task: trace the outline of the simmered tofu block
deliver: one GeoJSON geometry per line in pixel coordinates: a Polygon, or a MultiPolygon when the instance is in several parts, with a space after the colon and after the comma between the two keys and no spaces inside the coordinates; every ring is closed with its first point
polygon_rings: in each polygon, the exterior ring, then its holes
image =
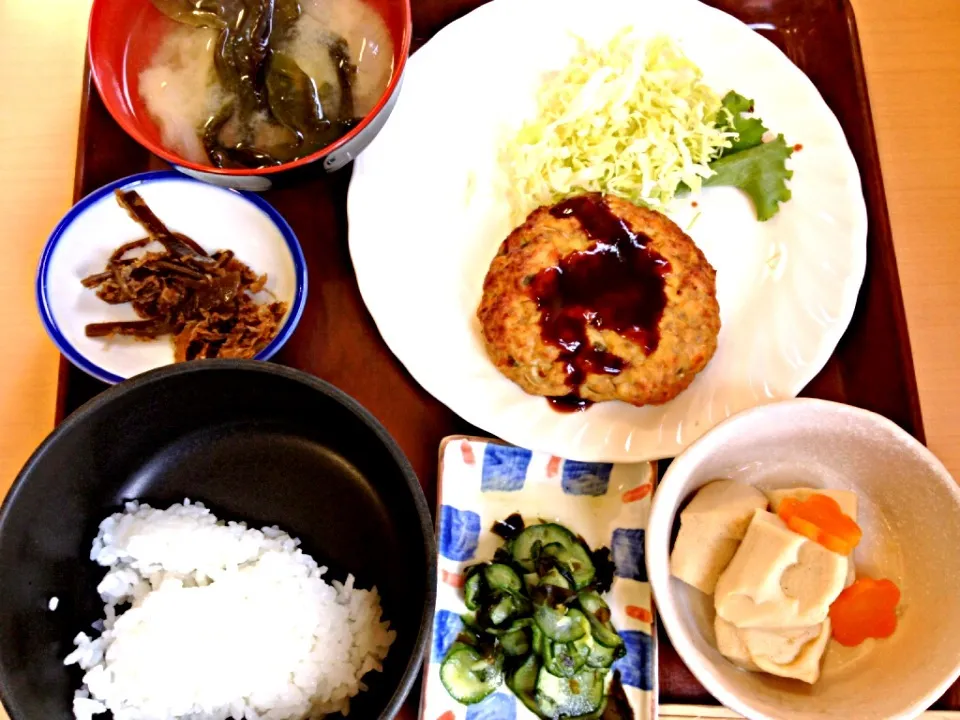
{"type": "Polygon", "coordinates": [[[830,637],[831,627],[829,618],[819,625],[803,628],[773,630],[751,629],[746,630],[740,629],[718,617],[716,621],[716,633],[719,650],[734,663],[747,670],[761,671],[782,677],[796,679],[813,685],[819,678],[822,657],[830,637]]]}
{"type": "Polygon", "coordinates": [[[718,579],[715,589],[715,606],[718,616],[740,628],[761,628],[772,629],[806,627],[820,624],[826,620],[830,605],[844,588],[848,567],[848,558],[833,552],[792,531],[775,514],[762,510],[756,510],[746,534],[733,558],[718,579]]]}
{"type": "Polygon", "coordinates": [[[717,480],[702,487],[680,515],[681,526],[671,557],[671,571],[674,576],[707,594],[713,593],[718,578],[734,556],[756,510],[767,508],[766,495],[751,486],[730,480],[717,480]]]}

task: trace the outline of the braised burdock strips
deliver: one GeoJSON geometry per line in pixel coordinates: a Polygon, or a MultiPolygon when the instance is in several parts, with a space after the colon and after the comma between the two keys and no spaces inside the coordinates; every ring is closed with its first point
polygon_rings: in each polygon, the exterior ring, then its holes
{"type": "Polygon", "coordinates": [[[260,303],[253,297],[265,289],[267,274],[259,275],[235,257],[232,250],[218,250],[210,254],[191,238],[170,231],[151,210],[137,192],[117,190],[116,200],[146,232],[147,237],[123,244],[111,254],[104,271],[83,278],[84,287],[97,290],[97,297],[110,304],[130,303],[141,320],[92,323],[85,326],[88,337],[123,335],[150,340],[166,335],[173,336],[176,361],[218,357],[227,358],[252,358],[275,337],[288,308],[285,302],[260,303]],[[156,242],[164,249],[154,251],[146,248],[156,242]]]}

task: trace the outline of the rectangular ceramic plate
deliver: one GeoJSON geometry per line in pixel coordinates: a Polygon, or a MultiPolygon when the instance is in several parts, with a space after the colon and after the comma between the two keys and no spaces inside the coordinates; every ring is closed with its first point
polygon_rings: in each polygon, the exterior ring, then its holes
{"type": "Polygon", "coordinates": [[[467,610],[463,601],[463,572],[468,565],[491,560],[503,541],[490,530],[495,522],[518,512],[529,525],[537,519],[558,522],[584,538],[591,549],[609,547],[615,567],[613,585],[605,598],[611,610],[612,621],[626,644],[627,655],[615,664],[636,720],[651,720],[656,717],[656,644],[655,625],[644,557],[644,541],[656,473],[655,463],[621,464],[575,462],[481,438],[454,435],[445,439],[440,446],[437,531],[439,552],[438,567],[437,609],[425,667],[421,715],[422,720],[529,720],[536,718],[505,686],[474,706],[463,706],[448,695],[439,678],[439,666],[463,626],[460,618],[467,610]]]}

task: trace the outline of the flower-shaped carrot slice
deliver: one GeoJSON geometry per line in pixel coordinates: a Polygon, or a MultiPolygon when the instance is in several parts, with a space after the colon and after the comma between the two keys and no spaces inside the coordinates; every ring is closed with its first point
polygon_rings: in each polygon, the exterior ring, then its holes
{"type": "Polygon", "coordinates": [[[843,513],[839,505],[834,499],[822,494],[813,494],[803,501],[793,498],[785,498],[779,507],[778,515],[790,529],[806,537],[839,554],[846,555],[852,552],[862,537],[862,531],[855,521],[843,513]]]}
{"type": "Polygon", "coordinates": [[[897,586],[891,581],[886,579],[876,580],[866,577],[858,579],[849,587],[842,591],[829,609],[833,638],[845,646],[856,646],[868,638],[887,638],[895,631],[897,623],[896,611],[901,595],[897,586]]]}

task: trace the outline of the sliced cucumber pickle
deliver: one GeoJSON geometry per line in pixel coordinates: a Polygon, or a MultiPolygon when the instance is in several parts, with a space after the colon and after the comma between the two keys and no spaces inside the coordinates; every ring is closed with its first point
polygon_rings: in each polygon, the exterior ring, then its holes
{"type": "Polygon", "coordinates": [[[611,667],[615,661],[625,654],[625,649],[622,644],[616,648],[607,647],[595,641],[591,635],[588,639],[584,639],[584,643],[588,649],[588,653],[586,663],[589,667],[600,669],[605,669],[611,667]]]}
{"type": "Polygon", "coordinates": [[[530,633],[528,628],[521,627],[516,629],[512,628],[500,637],[500,645],[505,655],[513,657],[518,657],[527,655],[531,649],[530,633]]]}
{"type": "Polygon", "coordinates": [[[543,655],[545,646],[546,640],[541,629],[535,624],[531,627],[532,633],[531,647],[533,652],[538,655],[543,655]]]}
{"type": "Polygon", "coordinates": [[[583,614],[575,609],[568,610],[564,607],[554,608],[547,605],[542,605],[536,609],[534,617],[535,622],[543,632],[545,637],[555,642],[566,643],[579,639],[585,634],[586,630],[582,622],[583,614]]]}
{"type": "Polygon", "coordinates": [[[590,630],[593,637],[596,642],[608,648],[618,649],[623,645],[623,641],[610,622],[610,610],[598,593],[591,591],[578,593],[578,600],[590,623],[590,630]]]}
{"type": "Polygon", "coordinates": [[[478,615],[478,623],[486,630],[504,630],[504,626],[516,612],[515,604],[512,596],[506,595],[496,601],[478,615]]]}
{"type": "Polygon", "coordinates": [[[613,649],[600,644],[595,640],[591,632],[592,628],[588,619],[585,615],[582,622],[587,632],[579,639],[573,642],[577,652],[585,657],[586,664],[590,667],[601,669],[610,667],[624,652],[624,648],[613,649]]]}
{"type": "Polygon", "coordinates": [[[573,677],[586,663],[590,648],[574,643],[561,643],[547,642],[545,646],[543,667],[550,673],[559,677],[573,677]]]}
{"type": "Polygon", "coordinates": [[[488,585],[494,590],[509,593],[519,593],[523,588],[523,583],[521,579],[513,569],[506,565],[497,563],[489,565],[484,569],[484,577],[488,585]]]}
{"type": "MultiPolygon", "coordinates": [[[[535,694],[537,709],[536,711],[541,718],[547,718],[554,720],[560,717],[560,712],[556,703],[550,697],[539,691],[539,687],[535,694]]],[[[541,668],[540,673],[545,672],[541,668]]]]}
{"type": "MultiPolygon", "coordinates": [[[[595,711],[582,715],[565,717],[564,720],[598,720],[604,716],[608,701],[608,697],[605,693],[599,706],[595,711]]],[[[613,717],[622,717],[621,713],[615,713],[613,717]]]]}
{"type": "Polygon", "coordinates": [[[577,717],[591,714],[597,711],[603,703],[605,679],[606,675],[604,671],[586,668],[568,678],[558,677],[541,668],[537,680],[537,700],[542,712],[546,708],[553,708],[554,712],[546,717],[577,717]]]}
{"type": "MultiPolygon", "coordinates": [[[[514,616],[529,616],[533,610],[533,605],[527,596],[521,593],[512,593],[511,598],[513,602],[515,611],[514,616]]],[[[532,625],[532,618],[528,618],[531,622],[532,625]]]]}
{"type": "Polygon", "coordinates": [[[465,631],[474,636],[484,631],[477,622],[475,615],[468,613],[461,616],[461,619],[464,624],[465,631]]]}
{"type": "Polygon", "coordinates": [[[605,610],[609,613],[609,608],[600,595],[592,590],[587,591],[578,592],[578,600],[583,609],[589,616],[605,610]]]}
{"type": "Polygon", "coordinates": [[[611,611],[597,590],[597,571],[593,562],[594,554],[583,539],[558,523],[542,522],[524,528],[497,549],[491,561],[475,563],[465,569],[463,591],[467,612],[462,616],[464,628],[440,665],[441,682],[453,699],[468,705],[481,702],[504,683],[539,720],[599,720],[605,713],[611,668],[618,658],[625,656],[626,646],[611,622],[611,611]]]}
{"type": "Polygon", "coordinates": [[[535,559],[545,546],[556,543],[564,547],[570,547],[579,543],[570,531],[560,525],[550,523],[529,526],[514,539],[510,546],[510,551],[515,562],[528,572],[535,572],[535,559]]]}
{"type": "Polygon", "coordinates": [[[601,645],[614,650],[623,646],[623,640],[608,621],[605,625],[594,617],[590,617],[591,633],[596,642],[601,645]]]}
{"type": "Polygon", "coordinates": [[[501,685],[503,680],[502,665],[498,658],[483,657],[477,649],[461,643],[454,643],[442,664],[440,670],[441,682],[452,697],[463,704],[474,704],[484,699],[501,685]]]}
{"type": "Polygon", "coordinates": [[[509,677],[507,681],[508,687],[518,696],[525,706],[533,712],[538,714],[539,710],[535,697],[537,680],[540,667],[540,663],[536,655],[531,654],[509,677]]]}
{"type": "Polygon", "coordinates": [[[479,608],[483,576],[481,572],[477,571],[469,575],[464,586],[464,598],[467,608],[472,611],[476,611],[479,608]]]}
{"type": "Polygon", "coordinates": [[[572,543],[565,545],[561,543],[552,543],[543,548],[542,554],[552,557],[567,570],[573,581],[574,589],[580,590],[588,586],[593,580],[595,576],[595,567],[587,551],[579,541],[573,539],[572,543]]]}
{"type": "Polygon", "coordinates": [[[557,568],[553,568],[539,580],[539,585],[552,585],[566,589],[571,589],[571,584],[557,568]]]}

